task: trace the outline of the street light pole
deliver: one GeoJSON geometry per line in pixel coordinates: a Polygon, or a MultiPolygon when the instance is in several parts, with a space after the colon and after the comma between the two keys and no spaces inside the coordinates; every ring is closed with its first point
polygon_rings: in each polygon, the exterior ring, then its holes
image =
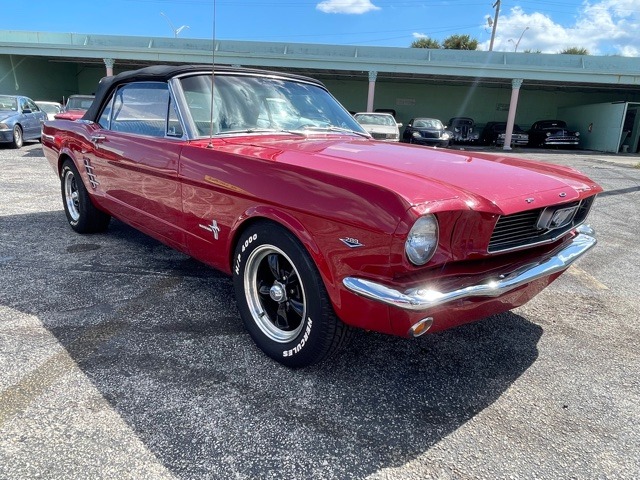
{"type": "Polygon", "coordinates": [[[180,26],[177,30],[174,26],[170,20],[167,15],[162,12],[159,13],[166,19],[166,20],[174,34],[174,38],[178,38],[178,34],[183,30],[190,27],[187,25],[180,26]]]}
{"type": "Polygon", "coordinates": [[[496,10],[492,28],[492,32],[490,42],[489,51],[493,50],[494,41],[495,37],[499,14],[501,0],[496,0],[496,1],[493,6],[496,10]]]}
{"type": "Polygon", "coordinates": [[[529,29],[528,25],[523,31],[520,36],[518,40],[515,45],[514,52],[517,52],[517,50],[521,40],[522,40],[524,33],[529,29]]]}

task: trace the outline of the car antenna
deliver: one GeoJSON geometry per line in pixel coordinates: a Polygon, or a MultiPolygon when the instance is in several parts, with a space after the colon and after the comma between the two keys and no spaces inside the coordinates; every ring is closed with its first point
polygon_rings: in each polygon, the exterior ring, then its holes
{"type": "Polygon", "coordinates": [[[213,148],[214,122],[213,124],[214,106],[214,99],[215,71],[216,30],[216,0],[213,0],[213,15],[212,48],[212,58],[211,79],[212,83],[211,88],[210,120],[210,129],[209,142],[206,148],[213,148]]]}

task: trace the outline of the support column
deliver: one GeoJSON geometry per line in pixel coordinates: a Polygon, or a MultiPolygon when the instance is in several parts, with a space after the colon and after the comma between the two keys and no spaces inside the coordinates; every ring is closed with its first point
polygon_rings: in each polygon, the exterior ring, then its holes
{"type": "Polygon", "coordinates": [[[105,64],[106,68],[106,76],[113,76],[113,69],[115,62],[115,60],[111,58],[104,58],[103,60],[105,64]]]}
{"type": "Polygon", "coordinates": [[[367,104],[367,112],[372,112],[373,110],[375,91],[375,84],[377,77],[377,71],[369,71],[368,75],[369,79],[368,95],[367,104]]]}
{"type": "Polygon", "coordinates": [[[502,150],[512,150],[511,146],[511,142],[517,107],[520,88],[523,82],[523,79],[512,79],[512,91],[505,135],[505,142],[502,150]]]}

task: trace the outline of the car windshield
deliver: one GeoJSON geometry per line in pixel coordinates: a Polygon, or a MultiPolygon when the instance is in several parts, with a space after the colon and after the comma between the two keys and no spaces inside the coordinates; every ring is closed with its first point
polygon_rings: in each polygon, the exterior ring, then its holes
{"type": "Polygon", "coordinates": [[[60,111],[60,107],[54,104],[44,103],[40,103],[36,102],[40,109],[47,113],[53,113],[51,114],[59,113],[60,111]]]}
{"type": "Polygon", "coordinates": [[[323,88],[308,83],[270,77],[234,75],[217,75],[214,81],[214,112],[211,116],[211,75],[197,75],[182,78],[181,83],[188,108],[198,136],[209,136],[212,130],[215,135],[239,133],[250,133],[258,131],[298,131],[306,134],[312,132],[334,131],[369,136],[350,114],[323,88]]]}
{"type": "Polygon", "coordinates": [[[70,97],[66,105],[66,110],[88,110],[91,105],[93,101],[93,98],[70,97]]]}
{"type": "Polygon", "coordinates": [[[442,129],[443,125],[441,121],[437,119],[416,119],[414,122],[414,127],[419,128],[423,128],[442,129]]]}
{"type": "Polygon", "coordinates": [[[394,126],[396,126],[396,123],[393,117],[389,115],[358,114],[355,117],[357,121],[361,124],[366,125],[394,126]]]}
{"type": "Polygon", "coordinates": [[[15,97],[7,96],[0,96],[0,110],[3,111],[17,111],[17,101],[15,97]]]}
{"type": "Polygon", "coordinates": [[[540,123],[538,127],[542,129],[553,128],[566,128],[566,123],[563,121],[551,121],[549,122],[540,123]]]}

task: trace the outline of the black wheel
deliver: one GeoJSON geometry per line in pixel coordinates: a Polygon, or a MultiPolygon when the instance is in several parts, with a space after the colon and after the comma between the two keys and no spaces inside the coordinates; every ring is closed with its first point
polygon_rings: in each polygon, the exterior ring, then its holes
{"type": "Polygon", "coordinates": [[[111,217],[95,207],[92,202],[75,165],[71,160],[66,160],[63,164],[61,174],[61,190],[63,203],[66,215],[70,225],[77,233],[92,233],[101,232],[106,230],[110,221],[111,217]]]}
{"type": "Polygon", "coordinates": [[[260,222],[248,228],[241,236],[234,252],[233,278],[236,297],[242,320],[256,344],[270,357],[289,367],[305,367],[321,361],[333,353],[342,345],[349,333],[349,328],[336,317],[321,278],[312,260],[304,248],[292,234],[279,225],[268,222],[260,222]]]}
{"type": "Polygon", "coordinates": [[[24,142],[22,129],[19,125],[15,125],[13,129],[13,140],[11,144],[12,148],[18,149],[22,147],[24,142]]]}

